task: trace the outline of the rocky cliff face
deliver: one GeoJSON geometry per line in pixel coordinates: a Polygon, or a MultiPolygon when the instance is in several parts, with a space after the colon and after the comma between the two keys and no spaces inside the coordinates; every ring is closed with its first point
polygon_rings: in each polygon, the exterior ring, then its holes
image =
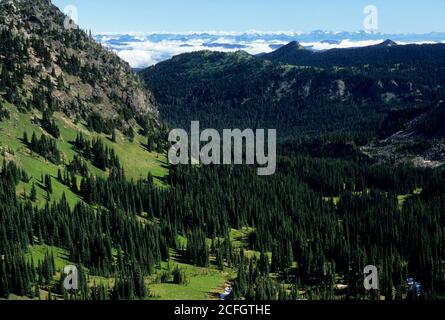
{"type": "Polygon", "coordinates": [[[6,91],[8,100],[21,109],[48,107],[62,111],[71,117],[84,119],[92,113],[96,113],[106,120],[110,120],[127,127],[136,123],[157,123],[159,117],[157,108],[151,92],[143,87],[141,83],[128,64],[120,59],[116,54],[107,50],[95,42],[90,35],[80,29],[49,0],[6,0],[0,2],[0,52],[3,88],[10,86],[6,91]]]}

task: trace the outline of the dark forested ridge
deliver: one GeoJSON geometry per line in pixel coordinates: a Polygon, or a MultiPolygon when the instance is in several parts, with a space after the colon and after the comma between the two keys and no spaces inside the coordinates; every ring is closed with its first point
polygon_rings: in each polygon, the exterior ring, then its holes
{"type": "Polygon", "coordinates": [[[364,145],[370,143],[368,154],[387,161],[401,162],[421,157],[422,161],[444,163],[444,128],[441,121],[443,112],[445,74],[444,45],[395,45],[389,40],[379,45],[362,48],[329,50],[324,52],[314,53],[303,48],[297,43],[291,43],[268,55],[252,56],[244,52],[230,53],[198,52],[181,55],[140,72],[146,84],[153,91],[164,119],[174,127],[189,128],[191,120],[199,120],[202,127],[218,128],[276,128],[279,140],[308,136],[340,135],[345,139],[364,145]],[[412,147],[423,144],[423,148],[412,147]]]}
{"type": "Polygon", "coordinates": [[[419,45],[415,44],[403,45],[398,45],[389,39],[380,44],[358,48],[334,49],[324,51],[314,52],[306,49],[296,42],[293,42],[271,53],[257,56],[261,59],[288,64],[322,67],[334,66],[345,67],[369,64],[388,64],[430,62],[443,64],[445,60],[444,56],[445,52],[445,44],[429,44],[419,45]]]}
{"type": "MultiPolygon", "coordinates": [[[[424,113],[436,107],[443,98],[444,64],[442,60],[430,58],[429,52],[433,52],[435,56],[441,57],[444,46],[440,45],[400,46],[337,50],[354,66],[339,67],[334,60],[323,67],[305,63],[285,64],[265,60],[267,56],[255,57],[242,52],[234,53],[199,52],[181,55],[152,67],[140,73],[148,87],[152,89],[166,120],[176,126],[183,126],[192,120],[199,120],[209,127],[223,128],[236,126],[276,128],[281,137],[332,132],[358,132],[374,134],[384,132],[389,135],[403,128],[414,116],[397,123],[391,116],[395,111],[408,113],[412,110],[423,110],[424,113]],[[375,60],[373,54],[366,54],[367,50],[383,50],[394,55],[394,60],[375,60]],[[419,58],[410,60],[402,57],[410,57],[412,49],[418,54],[419,58]],[[366,62],[356,59],[356,55],[360,56],[366,62]]],[[[294,44],[277,50],[290,50],[307,56],[306,50],[294,44]]],[[[331,50],[323,54],[336,54],[331,50]]],[[[321,58],[327,63],[330,58],[321,58]]]]}

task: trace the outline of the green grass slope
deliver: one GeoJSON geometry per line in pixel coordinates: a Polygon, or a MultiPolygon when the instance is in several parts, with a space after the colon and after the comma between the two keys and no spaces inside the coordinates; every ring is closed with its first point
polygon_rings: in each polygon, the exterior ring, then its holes
{"type": "MultiPolygon", "coordinates": [[[[66,186],[56,180],[58,168],[63,171],[63,165],[58,166],[31,152],[23,142],[22,139],[25,131],[31,138],[33,131],[38,135],[45,133],[38,124],[41,114],[36,111],[25,114],[20,112],[12,105],[4,101],[0,101],[2,105],[10,114],[10,118],[0,122],[0,155],[8,161],[13,161],[28,173],[31,178],[29,182],[20,184],[17,191],[19,195],[24,196],[25,192],[29,194],[33,184],[37,187],[37,203],[42,206],[47,200],[47,194],[42,185],[41,177],[47,174],[53,177],[53,199],[59,199],[64,193],[69,203],[73,205],[81,200],[66,186]]],[[[114,149],[119,158],[128,178],[136,180],[140,178],[145,178],[149,172],[156,178],[157,183],[161,185],[162,178],[168,173],[165,155],[147,152],[144,146],[146,139],[137,134],[132,142],[118,131],[116,143],[112,142],[109,136],[89,131],[83,123],[75,123],[60,113],[55,113],[54,117],[60,131],[61,135],[56,144],[63,155],[65,164],[69,163],[77,153],[71,145],[80,131],[89,139],[100,137],[105,144],[114,149]]],[[[107,172],[102,171],[88,163],[89,171],[99,176],[106,176],[107,172]]]]}

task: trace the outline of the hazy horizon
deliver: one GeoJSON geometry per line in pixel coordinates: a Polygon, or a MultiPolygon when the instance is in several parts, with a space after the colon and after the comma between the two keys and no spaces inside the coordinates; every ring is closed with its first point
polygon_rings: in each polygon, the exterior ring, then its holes
{"type": "Polygon", "coordinates": [[[370,11],[365,8],[374,7],[378,14],[378,24],[375,31],[392,34],[415,33],[445,32],[445,26],[442,13],[445,9],[445,3],[434,0],[426,0],[421,3],[407,3],[401,0],[386,1],[382,0],[375,0],[371,2],[364,0],[351,1],[343,0],[324,1],[320,0],[282,0],[278,1],[260,0],[247,0],[243,1],[229,0],[220,1],[194,0],[187,1],[175,0],[134,0],[130,2],[121,0],[94,1],[82,0],[52,0],[63,12],[67,8],[75,8],[79,24],[84,29],[91,29],[94,33],[167,32],[183,33],[193,31],[219,31],[243,32],[251,30],[258,30],[268,32],[279,32],[283,30],[293,30],[297,32],[310,32],[314,30],[342,31],[351,32],[364,30],[363,21],[370,11]]]}

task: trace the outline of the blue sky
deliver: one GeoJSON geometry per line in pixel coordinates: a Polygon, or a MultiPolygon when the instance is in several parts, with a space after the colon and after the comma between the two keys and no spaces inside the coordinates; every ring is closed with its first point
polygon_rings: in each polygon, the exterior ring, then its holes
{"type": "Polygon", "coordinates": [[[379,10],[379,31],[383,33],[425,33],[435,31],[445,32],[445,1],[441,0],[321,0],[52,0],[61,9],[68,5],[77,6],[80,26],[85,29],[90,29],[94,32],[150,32],[223,31],[235,31],[239,32],[251,30],[270,31],[285,31],[289,30],[309,32],[314,30],[343,31],[357,31],[363,29],[364,9],[366,5],[375,5],[379,10]]]}

